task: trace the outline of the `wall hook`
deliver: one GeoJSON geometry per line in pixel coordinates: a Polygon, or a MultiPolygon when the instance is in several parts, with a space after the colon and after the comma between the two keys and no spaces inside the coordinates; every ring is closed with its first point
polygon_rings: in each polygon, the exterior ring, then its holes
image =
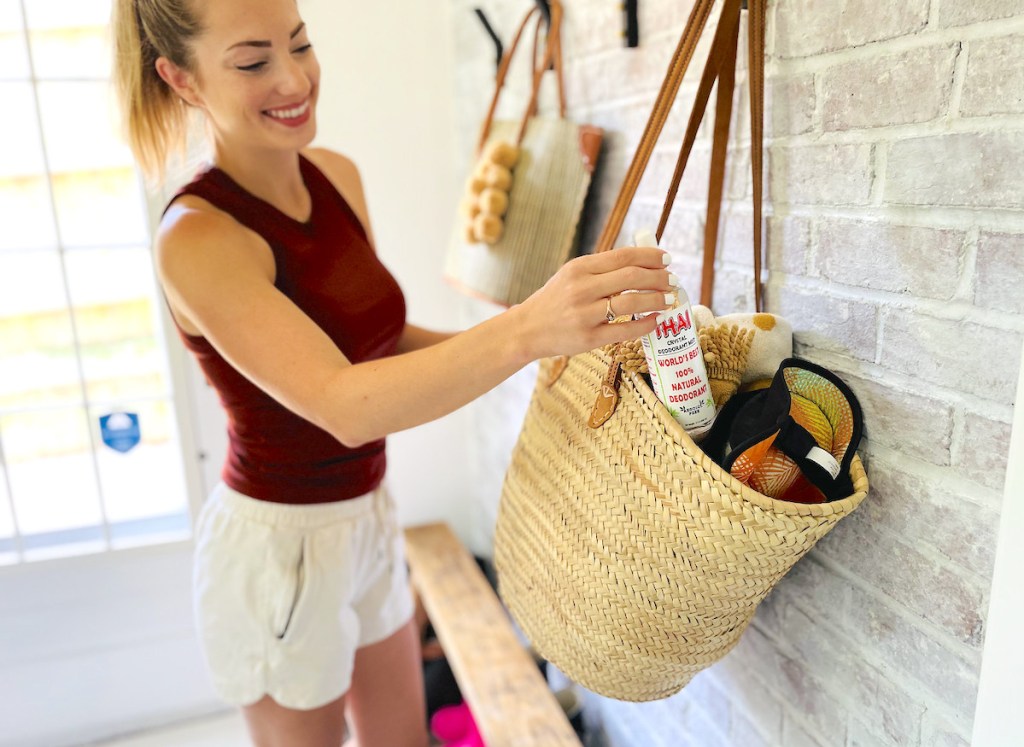
{"type": "MultiPolygon", "coordinates": [[[[481,8],[474,8],[475,13],[484,27],[494,44],[496,49],[496,66],[500,68],[504,52],[504,48],[502,43],[486,16],[485,11],[481,8]]],[[[546,24],[550,27],[551,15],[550,0],[535,0],[546,24]]]]}
{"type": "Polygon", "coordinates": [[[536,3],[540,10],[544,18],[546,24],[550,25],[551,17],[550,3],[546,0],[536,0],[536,3]]]}
{"type": "Polygon", "coordinates": [[[625,37],[627,47],[634,48],[639,47],[638,7],[638,0],[624,0],[621,5],[625,15],[625,29],[622,35],[625,37]]]}
{"type": "Polygon", "coordinates": [[[504,52],[502,42],[493,29],[482,8],[474,8],[475,12],[485,29],[495,45],[496,49],[496,66],[500,68],[504,52]]]}

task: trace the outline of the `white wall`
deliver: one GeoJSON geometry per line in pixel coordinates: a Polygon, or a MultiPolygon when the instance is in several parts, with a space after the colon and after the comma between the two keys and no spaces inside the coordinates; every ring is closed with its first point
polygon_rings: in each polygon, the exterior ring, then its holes
{"type": "MultiPolygon", "coordinates": [[[[411,323],[438,329],[457,329],[460,302],[454,291],[442,281],[441,270],[455,215],[460,177],[455,167],[454,90],[448,3],[443,0],[407,2],[336,3],[329,0],[299,0],[323,71],[318,118],[318,144],[346,153],[359,165],[367,194],[372,225],[380,255],[405,291],[411,323]]],[[[399,505],[400,520],[407,525],[435,519],[448,520],[463,538],[469,533],[470,519],[462,505],[468,494],[465,486],[465,413],[458,413],[440,421],[389,438],[389,483],[399,505]]]]}
{"type": "Polygon", "coordinates": [[[1019,539],[1024,536],[1024,406],[1024,366],[1019,376],[1010,451],[989,613],[989,626],[986,638],[972,742],[972,747],[1006,747],[1024,744],[1024,720],[1009,717],[1019,706],[1020,694],[1024,686],[1024,650],[1019,641],[1020,632],[1024,627],[1024,595],[1020,592],[1019,574],[1024,565],[1024,544],[1019,539]]]}

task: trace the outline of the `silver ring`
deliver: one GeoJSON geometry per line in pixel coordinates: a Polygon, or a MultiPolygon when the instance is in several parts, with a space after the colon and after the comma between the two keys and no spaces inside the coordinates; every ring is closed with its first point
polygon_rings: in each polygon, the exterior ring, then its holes
{"type": "Polygon", "coordinates": [[[606,312],[605,316],[608,323],[615,322],[616,316],[611,305],[611,296],[606,299],[606,312]]]}

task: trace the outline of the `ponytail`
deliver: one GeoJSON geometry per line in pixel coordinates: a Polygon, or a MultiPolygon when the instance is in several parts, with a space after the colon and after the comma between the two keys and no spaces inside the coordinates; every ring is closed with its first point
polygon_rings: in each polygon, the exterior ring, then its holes
{"type": "Polygon", "coordinates": [[[157,74],[155,63],[161,55],[183,69],[192,70],[193,64],[189,43],[201,30],[200,22],[189,6],[188,0],[115,0],[113,14],[114,81],[123,117],[126,138],[144,173],[153,180],[163,176],[168,158],[173,153],[184,153],[187,141],[189,116],[188,107],[157,74]]]}

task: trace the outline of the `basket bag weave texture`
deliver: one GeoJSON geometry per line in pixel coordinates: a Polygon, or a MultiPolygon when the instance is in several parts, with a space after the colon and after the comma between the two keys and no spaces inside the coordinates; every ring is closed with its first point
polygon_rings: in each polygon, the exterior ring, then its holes
{"type": "Polygon", "coordinates": [[[589,412],[611,359],[597,351],[575,357],[550,389],[542,371],[516,447],[502,497],[496,545],[501,593],[515,618],[541,655],[586,688],[619,699],[641,701],[665,697],[681,689],[694,675],[723,656],[737,643],[756,607],[781,576],[864,497],[868,484],[858,457],[851,468],[856,494],[842,500],[823,504],[798,504],[773,500],[739,483],[701,451],[636,373],[623,376],[620,401],[610,421],[597,430],[588,425],[589,412]]]}
{"type": "MultiPolygon", "coordinates": [[[[566,117],[560,38],[563,11],[560,2],[553,2],[542,62],[537,63],[537,35],[534,39],[534,59],[531,97],[523,118],[518,121],[493,119],[513,55],[536,8],[527,13],[502,61],[490,110],[483,124],[477,148],[478,155],[494,140],[517,144],[521,155],[514,167],[502,235],[494,245],[467,241],[458,230],[447,255],[445,277],[465,293],[506,306],[519,304],[541,287],[577,250],[579,223],[601,148],[602,130],[593,126],[576,124],[566,117]],[[536,117],[539,88],[548,70],[554,71],[560,101],[558,116],[536,117]]],[[[539,33],[541,22],[539,17],[535,31],[539,33]]]]}
{"type": "MultiPolygon", "coordinates": [[[[495,558],[502,598],[537,651],[575,681],[604,696],[633,701],[660,699],[681,690],[695,674],[721,658],[736,644],[763,598],[796,561],[864,499],[869,485],[859,457],[851,465],[854,494],[822,505],[778,501],[746,487],[710,459],[671,416],[639,374],[625,371],[607,354],[597,349],[568,359],[550,359],[543,364],[505,480],[495,535],[495,558]],[[618,401],[609,419],[593,428],[591,413],[598,396],[618,401]]],[[[741,0],[726,1],[658,233],[660,239],[690,145],[715,79],[730,92],[718,101],[709,205],[720,200],[724,161],[732,88],[741,0]]],[[[597,251],[611,248],[714,1],[698,0],[597,251]]],[[[764,0],[750,0],[752,121],[755,210],[755,256],[760,252],[760,160],[763,83],[764,0]]],[[[714,244],[705,248],[704,298],[710,298],[714,244]]],[[[756,307],[760,309],[760,262],[755,260],[756,307]]],[[[717,212],[708,239],[717,239],[717,212]]]]}

